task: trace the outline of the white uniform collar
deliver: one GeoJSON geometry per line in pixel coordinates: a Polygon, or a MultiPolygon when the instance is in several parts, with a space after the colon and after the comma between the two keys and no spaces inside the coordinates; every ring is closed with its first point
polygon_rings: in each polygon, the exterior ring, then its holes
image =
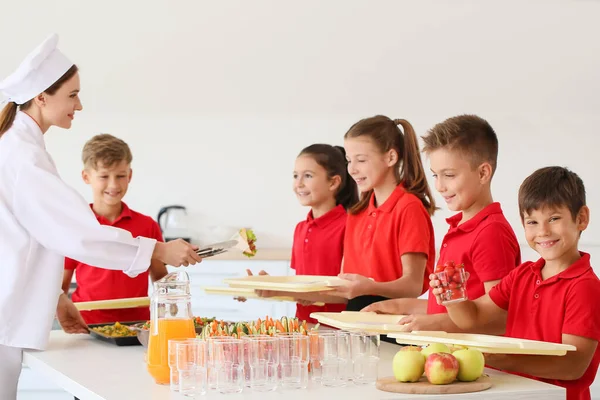
{"type": "Polygon", "coordinates": [[[41,147],[45,149],[45,144],[42,130],[41,129],[35,120],[26,113],[22,111],[18,111],[12,126],[19,124],[25,125],[27,129],[21,130],[25,133],[31,138],[41,147]]]}

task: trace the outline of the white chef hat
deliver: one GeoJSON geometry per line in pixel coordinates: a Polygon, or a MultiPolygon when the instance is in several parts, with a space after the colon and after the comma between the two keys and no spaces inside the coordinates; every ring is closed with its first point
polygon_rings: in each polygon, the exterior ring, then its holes
{"type": "Polygon", "coordinates": [[[0,90],[7,100],[20,105],[25,103],[46,90],[74,65],[69,59],[57,49],[58,35],[52,34],[41,44],[36,49],[31,52],[14,72],[0,83],[0,90]]]}

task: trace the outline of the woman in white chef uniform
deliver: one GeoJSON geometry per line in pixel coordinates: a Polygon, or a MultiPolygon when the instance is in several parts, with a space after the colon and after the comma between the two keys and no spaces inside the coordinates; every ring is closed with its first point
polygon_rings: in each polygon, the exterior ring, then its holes
{"type": "Polygon", "coordinates": [[[200,262],[200,257],[194,252],[197,248],[181,240],[162,243],[143,237],[133,238],[128,231],[99,224],[86,201],[75,191],[61,180],[51,157],[44,147],[44,134],[52,126],[69,129],[76,112],[83,110],[78,96],[80,85],[77,67],[57,49],[58,36],[52,35],[27,56],[15,72],[0,83],[0,90],[9,100],[0,113],[0,319],[0,400],[15,399],[18,379],[20,374],[23,348],[42,349],[46,347],[55,313],[63,329],[70,333],[87,333],[87,327],[73,303],[61,291],[64,256],[103,268],[120,270],[133,277],[148,269],[152,259],[157,259],[169,265],[186,266],[200,262]]]}

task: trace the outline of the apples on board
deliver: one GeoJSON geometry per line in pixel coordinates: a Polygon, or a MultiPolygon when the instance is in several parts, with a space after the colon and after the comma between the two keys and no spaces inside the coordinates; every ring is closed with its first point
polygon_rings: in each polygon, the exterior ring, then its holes
{"type": "Polygon", "coordinates": [[[483,373],[485,362],[483,354],[479,350],[453,346],[449,347],[440,343],[433,343],[423,349],[417,346],[406,346],[396,353],[393,359],[393,370],[395,378],[400,382],[418,382],[424,372],[428,381],[432,384],[450,384],[457,379],[464,382],[476,381],[483,373]]]}

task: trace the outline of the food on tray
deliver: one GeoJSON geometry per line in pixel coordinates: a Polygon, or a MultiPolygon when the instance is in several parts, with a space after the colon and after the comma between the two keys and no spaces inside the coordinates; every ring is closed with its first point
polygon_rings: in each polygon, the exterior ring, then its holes
{"type": "MultiPolygon", "coordinates": [[[[392,367],[396,380],[400,382],[418,382],[424,373],[428,382],[432,384],[449,384],[457,380],[467,382],[475,381],[483,375],[485,362],[483,354],[479,350],[466,348],[458,349],[451,353],[446,345],[438,343],[433,343],[419,351],[409,351],[407,346],[397,352],[393,359],[392,367]]],[[[413,345],[409,350],[418,350],[413,345]]]]}
{"type": "Polygon", "coordinates": [[[247,248],[243,252],[243,254],[250,258],[256,255],[257,251],[255,243],[257,239],[254,233],[251,229],[241,228],[239,234],[243,240],[247,243],[247,248]]]}
{"type": "MultiPolygon", "coordinates": [[[[215,320],[215,317],[210,318],[195,316],[193,320],[195,329],[202,328],[207,324],[215,320]]],[[[144,330],[149,330],[151,321],[147,321],[142,325],[139,327],[144,330]]]]}
{"type": "Polygon", "coordinates": [[[131,329],[126,325],[117,322],[112,325],[107,325],[94,327],[90,328],[92,330],[106,336],[119,337],[136,336],[136,331],[131,329]]]}
{"type": "Polygon", "coordinates": [[[200,317],[194,317],[194,324],[195,328],[202,328],[207,324],[215,320],[217,318],[213,317],[212,318],[200,317]]]}
{"type": "MultiPolygon", "coordinates": [[[[243,336],[260,334],[273,336],[274,334],[282,332],[293,332],[300,333],[304,335],[308,335],[307,321],[300,321],[296,318],[283,317],[279,320],[271,318],[267,316],[264,320],[259,319],[255,321],[231,323],[215,320],[206,325],[199,336],[204,339],[213,336],[230,336],[238,338],[243,336]]],[[[319,329],[317,324],[312,330],[319,329]]]]}

